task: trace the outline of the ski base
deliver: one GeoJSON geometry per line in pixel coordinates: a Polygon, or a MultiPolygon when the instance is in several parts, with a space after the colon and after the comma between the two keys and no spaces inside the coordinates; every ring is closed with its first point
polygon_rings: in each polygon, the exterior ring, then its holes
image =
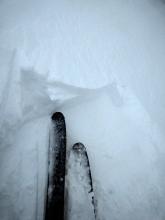
{"type": "Polygon", "coordinates": [[[64,201],[65,179],[65,171],[66,149],[66,131],[65,120],[63,115],[61,112],[57,112],[52,115],[53,132],[50,136],[49,152],[48,159],[48,174],[47,195],[46,205],[45,216],[45,220],[64,220],[64,201]]]}

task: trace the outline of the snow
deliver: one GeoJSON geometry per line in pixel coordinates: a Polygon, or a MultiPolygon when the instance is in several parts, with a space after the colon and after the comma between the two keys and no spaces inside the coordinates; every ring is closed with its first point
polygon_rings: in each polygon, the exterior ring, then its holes
{"type": "Polygon", "coordinates": [[[48,139],[51,124],[50,117],[54,111],[61,111],[65,114],[67,129],[67,152],[76,141],[84,143],[88,151],[93,176],[94,190],[97,203],[97,209],[98,219],[105,220],[111,219],[116,220],[163,220],[165,216],[164,205],[165,200],[164,179],[165,152],[164,148],[165,114],[164,110],[165,102],[164,75],[165,61],[165,2],[161,0],[132,0],[74,1],[52,1],[36,1],[6,0],[0,2],[0,134],[0,219],[5,220],[39,220],[43,219],[44,196],[46,180],[48,139]]]}

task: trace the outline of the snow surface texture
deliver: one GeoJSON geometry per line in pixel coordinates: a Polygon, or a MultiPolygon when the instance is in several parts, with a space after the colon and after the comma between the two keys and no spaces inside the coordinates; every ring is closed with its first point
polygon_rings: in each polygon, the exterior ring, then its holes
{"type": "Polygon", "coordinates": [[[100,220],[165,220],[165,192],[164,185],[165,157],[164,140],[165,130],[165,90],[164,86],[165,54],[165,2],[161,0],[123,0],[57,1],[50,0],[44,1],[5,0],[0,2],[0,127],[0,220],[27,220],[42,219],[43,214],[48,142],[50,123],[50,115],[55,111],[62,111],[65,115],[68,134],[68,151],[74,143],[79,141],[83,142],[88,150],[93,177],[94,188],[97,201],[97,212],[100,220]]]}

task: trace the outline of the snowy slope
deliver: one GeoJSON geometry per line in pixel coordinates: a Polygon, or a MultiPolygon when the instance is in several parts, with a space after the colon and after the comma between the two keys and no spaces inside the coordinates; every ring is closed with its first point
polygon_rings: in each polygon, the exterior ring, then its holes
{"type": "Polygon", "coordinates": [[[73,143],[80,141],[84,143],[88,150],[93,174],[95,195],[97,200],[97,212],[100,220],[161,220],[165,218],[164,204],[165,200],[164,177],[165,154],[164,145],[165,125],[164,100],[165,90],[164,86],[165,52],[165,4],[163,0],[137,0],[69,1],[38,1],[5,0],[0,2],[0,143],[0,220],[27,220],[42,219],[43,213],[45,185],[47,162],[48,137],[50,124],[50,115],[55,111],[62,111],[66,118],[68,142],[67,149],[69,150],[73,143]]]}

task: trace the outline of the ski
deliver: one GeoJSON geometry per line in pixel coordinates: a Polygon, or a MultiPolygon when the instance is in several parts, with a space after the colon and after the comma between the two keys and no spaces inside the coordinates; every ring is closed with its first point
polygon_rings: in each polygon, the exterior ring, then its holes
{"type": "Polygon", "coordinates": [[[92,179],[90,165],[87,152],[85,146],[81,143],[75,143],[71,150],[68,161],[67,183],[68,197],[67,218],[69,220],[78,220],[76,219],[83,220],[95,220],[96,218],[96,212],[94,200],[94,195],[92,179]]]}
{"type": "Polygon", "coordinates": [[[52,124],[53,128],[51,129],[50,138],[49,148],[48,161],[48,173],[47,194],[46,203],[45,214],[45,220],[64,220],[64,202],[65,180],[65,171],[66,149],[66,130],[65,119],[62,113],[61,112],[57,112],[52,115],[52,124]]]}

